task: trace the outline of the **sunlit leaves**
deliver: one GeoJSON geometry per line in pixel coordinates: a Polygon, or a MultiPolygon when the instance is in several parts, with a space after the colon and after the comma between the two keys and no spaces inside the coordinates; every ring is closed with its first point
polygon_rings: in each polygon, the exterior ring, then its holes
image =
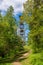
{"type": "Polygon", "coordinates": [[[33,1],[28,2],[30,1],[28,0],[26,4],[24,6],[25,12],[24,10],[25,15],[24,13],[24,18],[29,25],[30,32],[29,35],[29,39],[28,43],[32,44],[32,49],[33,47],[34,52],[38,52],[42,50],[40,49],[43,49],[42,47],[43,45],[43,40],[42,42],[43,38],[43,7],[42,0],[35,0],[32,2],[33,1]],[[30,16],[28,16],[29,11],[30,12],[33,14],[30,16]],[[31,7],[29,6],[32,5],[31,7]],[[31,3],[30,4],[30,2],[31,2],[31,3]]]}

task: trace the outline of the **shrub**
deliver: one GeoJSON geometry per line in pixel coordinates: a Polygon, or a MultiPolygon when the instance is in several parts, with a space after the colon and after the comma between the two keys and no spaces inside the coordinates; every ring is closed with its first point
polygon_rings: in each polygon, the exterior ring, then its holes
{"type": "Polygon", "coordinates": [[[43,53],[38,53],[36,54],[32,54],[29,56],[29,60],[32,65],[43,65],[43,53]]]}

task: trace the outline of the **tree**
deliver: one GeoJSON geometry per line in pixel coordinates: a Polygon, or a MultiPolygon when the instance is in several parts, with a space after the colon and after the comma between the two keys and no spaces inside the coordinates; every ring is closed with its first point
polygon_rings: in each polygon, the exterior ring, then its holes
{"type": "MultiPolygon", "coordinates": [[[[26,18],[26,20],[29,23],[30,33],[29,33],[29,38],[31,39],[29,41],[32,44],[32,48],[33,48],[34,52],[38,52],[41,51],[43,49],[42,46],[43,46],[43,30],[42,29],[43,29],[43,13],[42,12],[43,12],[43,5],[42,5],[42,0],[40,1],[40,0],[35,0],[32,2],[32,0],[31,0],[31,2],[33,3],[33,7],[31,7],[32,8],[32,10],[29,8],[29,5],[28,4],[29,3],[29,0],[28,0],[28,3],[25,5],[25,13],[26,13],[26,17],[24,19],[26,18]],[[30,12],[33,13],[30,16],[28,16],[29,10],[30,9],[30,12]],[[26,9],[26,8],[28,8],[26,9]],[[28,6],[28,7],[27,6],[28,6]],[[26,13],[27,12],[27,13],[26,13]]],[[[30,3],[31,4],[31,3],[30,3]]]]}
{"type": "MultiPolygon", "coordinates": [[[[1,22],[0,23],[0,56],[3,57],[8,56],[6,55],[10,56],[10,54],[12,58],[12,53],[14,58],[14,54],[15,56],[20,50],[21,52],[21,48],[23,48],[21,41],[22,41],[20,37],[18,35],[17,37],[16,29],[15,18],[13,18],[13,9],[11,5],[6,13],[7,14],[3,17],[2,18],[1,22]]],[[[1,19],[1,15],[0,17],[1,19]]]]}
{"type": "Polygon", "coordinates": [[[2,16],[0,12],[0,23],[2,20],[2,16]]]}

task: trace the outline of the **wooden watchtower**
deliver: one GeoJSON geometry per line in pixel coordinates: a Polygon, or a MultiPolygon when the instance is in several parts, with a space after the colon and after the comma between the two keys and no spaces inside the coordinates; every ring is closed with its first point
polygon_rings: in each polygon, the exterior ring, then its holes
{"type": "Polygon", "coordinates": [[[24,27],[23,16],[21,16],[20,19],[20,26],[19,24],[20,31],[20,35],[24,41],[25,37],[25,32],[24,27]]]}

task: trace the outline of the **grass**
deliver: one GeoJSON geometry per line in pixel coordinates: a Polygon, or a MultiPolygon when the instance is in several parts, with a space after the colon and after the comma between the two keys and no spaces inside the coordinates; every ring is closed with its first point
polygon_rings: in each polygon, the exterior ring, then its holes
{"type": "MultiPolygon", "coordinates": [[[[21,60],[20,61],[22,65],[43,65],[43,52],[39,53],[33,53],[35,54],[31,53],[25,58],[21,60]]],[[[24,48],[25,50],[19,53],[19,55],[21,55],[25,53],[30,51],[31,50],[31,46],[29,46],[25,45],[24,48]]],[[[0,65],[12,65],[12,62],[14,61],[7,63],[8,62],[4,63],[0,63],[0,65]]]]}
{"type": "Polygon", "coordinates": [[[10,63],[0,63],[0,65],[13,65],[10,63]]]}
{"type": "Polygon", "coordinates": [[[24,47],[25,51],[30,51],[31,47],[31,44],[30,46],[26,45],[24,47]]]}
{"type": "Polygon", "coordinates": [[[31,63],[29,61],[29,56],[28,54],[27,58],[24,59],[20,61],[22,65],[31,65],[31,63]]]}
{"type": "Polygon", "coordinates": [[[29,56],[29,60],[30,58],[29,62],[33,65],[43,65],[43,52],[40,53],[32,54],[29,56]]]}
{"type": "Polygon", "coordinates": [[[31,65],[29,62],[29,58],[28,58],[26,59],[25,59],[21,61],[22,65],[31,65]]]}
{"type": "Polygon", "coordinates": [[[28,55],[29,56],[25,59],[21,61],[22,65],[43,65],[43,53],[35,53],[37,54],[30,53],[32,54],[28,55]]]}
{"type": "MultiPolygon", "coordinates": [[[[24,59],[20,61],[22,65],[31,65],[29,62],[29,56],[28,54],[27,58],[24,59]]],[[[31,48],[31,46],[29,46],[25,45],[24,47],[25,51],[28,51],[29,52],[31,48]]]]}
{"type": "MultiPolygon", "coordinates": [[[[43,65],[43,52],[39,52],[41,53],[30,53],[27,57],[27,58],[20,61],[22,64],[23,65],[43,65]]],[[[30,47],[28,46],[23,47],[27,50],[30,50],[31,49],[31,45],[30,47]]]]}
{"type": "MultiPolygon", "coordinates": [[[[30,48],[29,48],[29,46],[26,45],[24,46],[24,51],[23,51],[19,53],[19,56],[21,56],[23,54],[29,51],[30,48]]],[[[2,61],[3,63],[0,63],[0,65],[12,65],[12,63],[13,61],[11,61],[9,62],[9,58],[7,62],[6,61],[2,61]]],[[[25,62],[25,59],[22,62],[25,62]]],[[[4,60],[5,60],[5,59],[4,60]]],[[[15,61],[15,60],[14,60],[15,61]]]]}

